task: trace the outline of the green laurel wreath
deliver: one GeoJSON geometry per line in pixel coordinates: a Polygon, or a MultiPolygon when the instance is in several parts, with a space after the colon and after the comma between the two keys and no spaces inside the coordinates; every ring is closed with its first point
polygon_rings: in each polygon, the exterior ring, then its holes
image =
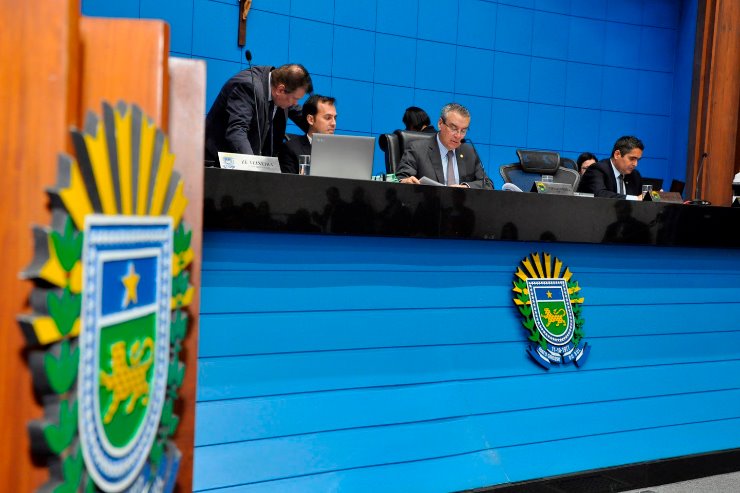
{"type": "MultiPolygon", "coordinates": [[[[523,317],[521,322],[524,328],[529,332],[528,339],[534,343],[538,344],[543,350],[547,350],[547,342],[543,336],[536,327],[532,314],[532,308],[529,295],[524,292],[527,288],[526,281],[515,279],[514,282],[515,287],[520,291],[516,298],[522,303],[516,306],[523,317]]],[[[577,347],[584,335],[583,328],[585,321],[582,317],[582,306],[579,302],[572,305],[575,327],[572,339],[573,344],[577,347]]],[[[578,287],[577,281],[569,281],[567,285],[569,289],[578,287]]]]}
{"type": "MultiPolygon", "coordinates": [[[[34,453],[59,456],[63,481],[52,484],[50,490],[54,493],[75,493],[84,483],[84,491],[92,493],[97,490],[92,479],[84,473],[84,462],[78,440],[78,405],[76,387],[79,359],[79,347],[76,335],[71,335],[75,322],[80,318],[82,296],[71,291],[71,271],[81,259],[84,233],[77,230],[70,216],[66,214],[62,233],[52,229],[49,233],[57,259],[66,274],[66,285],[60,290],[37,288],[41,292],[45,292],[45,301],[50,316],[62,336],[62,340],[31,353],[31,367],[42,370],[34,372],[34,383],[40,395],[45,395],[45,419],[31,421],[28,426],[34,453]]],[[[172,278],[172,297],[176,305],[172,312],[170,331],[170,345],[171,349],[165,402],[156,438],[150,453],[150,465],[155,471],[160,464],[169,438],[174,434],[179,423],[179,417],[174,414],[174,405],[184,378],[185,366],[180,357],[182,342],[186,334],[188,321],[187,313],[183,308],[183,298],[190,287],[188,271],[181,269],[187,265],[184,255],[190,247],[192,230],[186,231],[182,221],[174,233],[173,254],[180,268],[178,274],[172,278]]]]}

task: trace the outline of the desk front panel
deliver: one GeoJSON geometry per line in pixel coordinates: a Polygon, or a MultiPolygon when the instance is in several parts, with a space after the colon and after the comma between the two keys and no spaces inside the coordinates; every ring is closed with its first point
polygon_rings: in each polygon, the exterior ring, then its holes
{"type": "Polygon", "coordinates": [[[197,492],[221,487],[226,491],[358,491],[441,492],[488,486],[618,465],[740,447],[740,256],[728,249],[406,238],[241,231],[206,231],[204,243],[194,487],[197,492]],[[526,353],[526,334],[513,301],[512,283],[517,265],[532,252],[548,252],[565,263],[582,288],[585,338],[593,349],[581,369],[571,365],[544,371],[526,353]]]}

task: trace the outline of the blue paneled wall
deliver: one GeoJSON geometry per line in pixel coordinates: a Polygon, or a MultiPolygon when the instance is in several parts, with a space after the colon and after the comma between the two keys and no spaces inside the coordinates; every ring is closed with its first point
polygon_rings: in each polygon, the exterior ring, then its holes
{"type": "Polygon", "coordinates": [[[740,446],[740,257],[727,251],[703,249],[471,241],[303,236],[275,234],[207,233],[204,240],[198,375],[194,485],[195,491],[262,492],[447,492],[740,446]],[[515,269],[524,257],[543,248],[566,264],[583,290],[586,339],[593,349],[585,366],[542,370],[525,353],[526,335],[511,297],[515,269]]]}
{"type": "MultiPolygon", "coordinates": [[[[425,108],[435,122],[442,104],[456,99],[470,108],[473,116],[470,135],[497,186],[502,184],[496,168],[515,159],[515,148],[541,148],[559,151],[572,159],[585,149],[606,157],[615,139],[624,134],[637,134],[647,143],[641,170],[646,177],[684,178],[693,46],[693,30],[696,0],[254,0],[248,23],[247,45],[258,64],[304,63],[314,75],[316,90],[339,98],[339,132],[376,136],[399,127],[404,108],[413,104],[425,108]]],[[[208,70],[207,106],[212,102],[224,81],[247,65],[236,43],[238,1],[234,0],[82,0],[83,12],[88,15],[163,18],[172,24],[172,54],[206,59],[208,70]]],[[[382,152],[376,151],[376,171],[382,169],[382,152]]]]}

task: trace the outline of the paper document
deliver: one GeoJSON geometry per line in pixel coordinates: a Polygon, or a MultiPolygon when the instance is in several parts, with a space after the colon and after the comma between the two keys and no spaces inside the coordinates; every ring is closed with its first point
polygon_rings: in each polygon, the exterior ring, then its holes
{"type": "Polygon", "coordinates": [[[441,186],[446,186],[425,176],[424,176],[420,179],[420,183],[424,185],[441,186]]]}

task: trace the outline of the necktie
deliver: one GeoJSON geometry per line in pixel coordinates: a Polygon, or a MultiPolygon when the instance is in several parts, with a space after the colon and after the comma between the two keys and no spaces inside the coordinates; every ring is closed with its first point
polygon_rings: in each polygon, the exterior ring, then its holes
{"type": "Polygon", "coordinates": [[[623,194],[625,194],[625,190],[624,175],[621,175],[620,173],[618,181],[618,186],[619,190],[618,193],[623,194]]]}
{"type": "Polygon", "coordinates": [[[447,154],[447,185],[457,184],[455,177],[454,166],[454,152],[450,150],[447,154]]]}
{"type": "Polygon", "coordinates": [[[274,156],[273,143],[273,131],[275,111],[275,106],[273,101],[270,101],[268,117],[269,127],[270,156],[274,156]]]}

